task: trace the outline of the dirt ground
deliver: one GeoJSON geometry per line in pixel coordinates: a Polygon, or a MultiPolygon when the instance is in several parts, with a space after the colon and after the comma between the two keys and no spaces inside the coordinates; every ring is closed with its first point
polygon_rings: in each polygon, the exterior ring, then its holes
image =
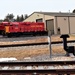
{"type": "MultiPolygon", "coordinates": [[[[44,54],[49,54],[50,53],[49,48],[45,48],[41,49],[37,48],[39,49],[35,50],[37,49],[33,50],[32,49],[26,50],[9,50],[11,51],[7,50],[8,51],[1,50],[0,53],[0,58],[2,58],[5,57],[3,58],[10,57],[14,57],[20,60],[25,58],[26,57],[31,57],[44,54]]],[[[57,47],[57,46],[53,47],[52,48],[52,53],[54,54],[58,53],[57,54],[61,53],[65,53],[65,51],[64,51],[62,46],[57,47]]],[[[62,39],[61,40],[60,36],[53,36],[51,37],[52,41],[61,41],[62,39]]],[[[73,36],[69,36],[71,37],[67,39],[69,40],[74,40],[75,38],[75,36],[71,35],[73,36]]],[[[47,41],[44,39],[42,39],[42,41],[47,41]]],[[[38,40],[33,40],[36,41],[38,40]]]]}
{"type": "MultiPolygon", "coordinates": [[[[32,49],[28,50],[6,50],[8,51],[1,50],[0,53],[0,59],[2,57],[6,58],[7,57],[14,57],[20,60],[20,59],[24,59],[26,57],[31,57],[44,54],[49,54],[50,53],[49,48],[41,49],[38,48],[38,50],[34,49],[36,50],[30,50],[32,49]]],[[[54,47],[52,49],[52,54],[60,54],[58,53],[64,54],[65,52],[62,47],[61,45],[60,47],[56,47],[58,48],[54,47]]]]}

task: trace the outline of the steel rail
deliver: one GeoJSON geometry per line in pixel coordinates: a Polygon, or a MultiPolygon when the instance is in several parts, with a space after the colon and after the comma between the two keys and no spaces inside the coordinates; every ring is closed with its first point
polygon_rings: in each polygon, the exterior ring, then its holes
{"type": "MultiPolygon", "coordinates": [[[[21,44],[14,44],[4,45],[0,45],[0,48],[7,47],[14,47],[23,46],[27,46],[40,45],[46,45],[50,43],[46,42],[41,42],[39,43],[33,43],[21,44]]],[[[60,41],[58,42],[51,42],[51,44],[60,44],[64,42],[60,41]]],[[[75,42],[75,41],[67,41],[67,43],[70,43],[75,42]]]]}
{"type": "MultiPolygon", "coordinates": [[[[13,73],[17,74],[17,73],[21,74],[25,73],[24,74],[30,73],[31,74],[42,74],[40,73],[45,74],[68,74],[66,73],[71,74],[75,74],[75,68],[73,69],[28,69],[20,70],[22,69],[16,70],[18,69],[14,70],[12,69],[8,70],[4,69],[5,70],[1,69],[0,70],[0,74],[3,74],[1,73],[6,74],[15,74],[13,73]]],[[[16,61],[18,62],[0,62],[0,66],[4,66],[2,67],[7,66],[35,66],[38,65],[36,66],[44,65],[48,65],[46,66],[51,65],[75,65],[75,61],[52,61],[38,62],[22,62],[18,61],[20,62],[16,61]]]]}
{"type": "Polygon", "coordinates": [[[0,74],[3,73],[4,74],[5,72],[5,74],[7,73],[11,74],[16,73],[23,74],[21,73],[28,74],[26,73],[30,74],[28,73],[32,74],[36,74],[34,75],[38,74],[42,74],[40,73],[47,74],[75,74],[75,69],[70,69],[64,70],[66,69],[59,70],[55,69],[57,70],[0,70],[0,74]]]}
{"type": "Polygon", "coordinates": [[[12,61],[6,62],[0,62],[0,65],[34,65],[32,64],[36,65],[39,64],[40,65],[44,64],[42,65],[48,65],[48,64],[52,65],[57,64],[57,65],[61,64],[59,65],[70,64],[75,64],[75,61],[71,60],[73,61],[44,61],[38,62],[40,61],[36,62],[32,61],[34,62],[26,62],[20,61],[10,62],[12,61]]]}
{"type": "Polygon", "coordinates": [[[16,44],[4,45],[0,45],[0,48],[7,47],[13,47],[24,46],[28,46],[39,45],[47,45],[49,43],[47,42],[43,42],[41,43],[34,43],[22,44],[16,44]]]}

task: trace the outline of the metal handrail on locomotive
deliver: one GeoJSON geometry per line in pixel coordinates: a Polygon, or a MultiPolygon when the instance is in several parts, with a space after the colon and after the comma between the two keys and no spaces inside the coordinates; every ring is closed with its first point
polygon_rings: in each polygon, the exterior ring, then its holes
{"type": "Polygon", "coordinates": [[[7,37],[15,36],[28,35],[34,35],[32,36],[37,35],[46,35],[47,33],[47,31],[45,29],[44,23],[40,22],[39,23],[35,22],[3,22],[1,23],[0,24],[0,34],[4,36],[9,36],[7,37]]]}

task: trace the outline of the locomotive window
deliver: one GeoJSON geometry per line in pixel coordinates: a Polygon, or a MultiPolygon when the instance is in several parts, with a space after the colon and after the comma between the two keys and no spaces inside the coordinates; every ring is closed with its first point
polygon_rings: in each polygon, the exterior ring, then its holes
{"type": "Polygon", "coordinates": [[[4,26],[7,26],[7,24],[4,24],[4,26]]]}
{"type": "Polygon", "coordinates": [[[15,25],[15,27],[18,27],[18,25],[15,25]]]}
{"type": "Polygon", "coordinates": [[[11,23],[10,26],[13,26],[11,23]]]}
{"type": "Polygon", "coordinates": [[[28,26],[31,24],[26,24],[28,26]]]}

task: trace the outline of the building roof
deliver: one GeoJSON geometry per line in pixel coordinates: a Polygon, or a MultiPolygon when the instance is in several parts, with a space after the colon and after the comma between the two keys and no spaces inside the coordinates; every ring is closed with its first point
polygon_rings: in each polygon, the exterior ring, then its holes
{"type": "Polygon", "coordinates": [[[35,13],[44,14],[44,15],[57,16],[75,16],[75,13],[70,13],[58,12],[33,12],[35,13]]]}
{"type": "MultiPolygon", "coordinates": [[[[35,13],[47,15],[51,16],[60,17],[67,17],[67,16],[71,17],[75,17],[75,13],[65,12],[67,13],[63,12],[34,12],[28,16],[28,18],[35,13]]],[[[25,20],[26,20],[26,19],[25,18],[25,20]]]]}

